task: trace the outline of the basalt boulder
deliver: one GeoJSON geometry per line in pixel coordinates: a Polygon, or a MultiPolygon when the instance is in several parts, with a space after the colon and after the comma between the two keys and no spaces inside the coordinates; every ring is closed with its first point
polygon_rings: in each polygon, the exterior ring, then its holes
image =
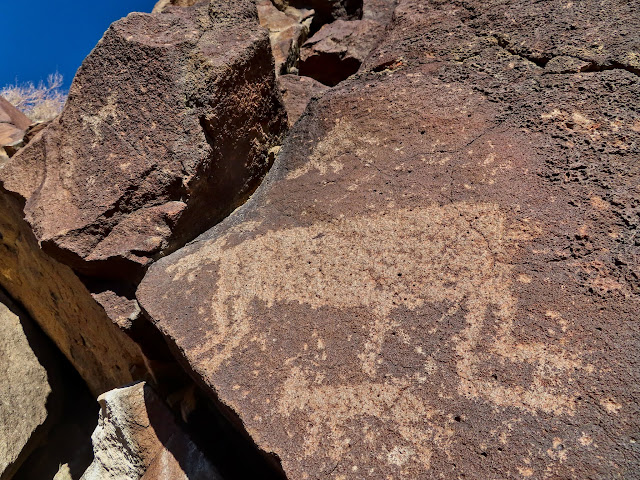
{"type": "Polygon", "coordinates": [[[97,304],[84,284],[70,268],[53,259],[42,251],[29,225],[23,218],[24,202],[0,187],[0,284],[16,302],[22,305],[28,314],[53,341],[81,375],[96,396],[105,391],[146,375],[146,360],[139,347],[107,315],[102,307],[97,304]]]}
{"type": "Polygon", "coordinates": [[[373,20],[363,20],[347,21],[339,20],[322,27],[319,31],[305,42],[301,48],[299,70],[300,75],[311,77],[328,86],[334,86],[357,72],[366,57],[377,44],[384,30],[383,25],[373,20]]]}
{"type": "Polygon", "coordinates": [[[286,115],[278,96],[268,35],[259,25],[254,2],[245,0],[236,2],[211,1],[184,8],[170,6],[158,14],[133,14],[113,24],[80,68],[71,87],[67,104],[59,117],[0,170],[0,183],[25,201],[25,216],[46,253],[86,275],[136,280],[150,262],[197,236],[245,200],[268,170],[268,149],[278,144],[286,128],[286,115]]]}
{"type": "MultiPolygon", "coordinates": [[[[592,72],[553,73],[486,31],[494,27],[523,39],[522,49],[546,44],[505,16],[529,13],[528,2],[428,2],[400,0],[390,28],[358,74],[314,100],[289,135],[266,181],[246,204],[188,246],[154,263],[138,289],[137,299],[195,378],[238,419],[260,448],[279,457],[288,478],[633,478],[640,468],[637,433],[640,423],[637,311],[640,307],[637,246],[640,127],[635,113],[639,107],[640,79],[627,65],[592,72]]],[[[621,22],[637,31],[640,11],[621,3],[589,16],[589,28],[601,33],[602,49],[627,54],[611,26],[621,22]]],[[[546,16],[583,5],[548,0],[534,8],[546,16]]],[[[561,32],[566,44],[586,45],[589,41],[581,30],[561,32]]],[[[549,39],[557,28],[544,24],[549,39]]]]}

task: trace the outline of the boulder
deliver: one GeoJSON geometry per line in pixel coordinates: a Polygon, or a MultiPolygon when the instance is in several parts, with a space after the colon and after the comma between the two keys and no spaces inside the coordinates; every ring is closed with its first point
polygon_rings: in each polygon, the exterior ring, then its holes
{"type": "Polygon", "coordinates": [[[118,479],[137,480],[142,478],[156,480],[215,480],[221,478],[218,473],[173,417],[171,412],[149,386],[142,382],[106,392],[97,399],[101,407],[98,425],[92,436],[94,460],[80,480],[99,480],[118,479]]]}
{"type": "Polygon", "coordinates": [[[293,126],[305,110],[308,104],[311,99],[320,96],[330,88],[309,77],[294,75],[281,75],[278,79],[278,83],[285,107],[287,111],[289,125],[293,126]]]}
{"type": "Polygon", "coordinates": [[[300,75],[309,76],[328,86],[334,86],[357,72],[360,66],[369,53],[377,44],[384,28],[381,24],[373,20],[364,20],[348,21],[338,20],[330,24],[324,26],[314,35],[304,43],[301,49],[299,71],[300,75]]]}
{"type": "Polygon", "coordinates": [[[42,348],[34,338],[38,333],[25,315],[20,315],[15,307],[4,294],[0,291],[0,371],[2,371],[2,386],[0,390],[0,480],[10,479],[20,465],[45,434],[45,423],[49,418],[47,405],[52,390],[47,373],[47,369],[42,363],[42,348]]]}
{"type": "Polygon", "coordinates": [[[595,0],[586,6],[551,0],[534,6],[522,1],[448,3],[399,0],[392,25],[358,74],[312,102],[285,142],[266,181],[245,205],[187,246],[153,264],[137,291],[138,302],[197,380],[236,416],[258,447],[279,457],[288,478],[633,478],[640,466],[636,445],[640,419],[637,391],[639,366],[637,312],[640,308],[637,241],[640,128],[635,113],[640,106],[640,80],[632,66],[632,41],[610,27],[639,28],[640,12],[623,2],[600,11],[595,0]],[[565,43],[588,48],[596,31],[603,55],[618,59],[597,72],[547,73],[536,61],[552,54],[555,18],[568,19],[572,7],[583,16],[584,28],[557,31],[565,43]],[[508,33],[517,38],[517,49],[498,40],[508,33]],[[547,32],[542,41],[533,24],[547,32]],[[486,35],[499,29],[501,37],[486,35]]]}
{"type": "Polygon", "coordinates": [[[43,252],[29,225],[23,218],[23,203],[0,186],[0,285],[18,302],[22,305],[30,316],[54,342],[86,381],[94,395],[143,377],[146,373],[145,359],[137,345],[107,316],[103,308],[97,304],[86,287],[70,268],[56,261],[43,252]]]}
{"type": "Polygon", "coordinates": [[[153,259],[164,255],[201,233],[245,200],[269,169],[267,150],[278,144],[287,126],[285,112],[279,100],[268,36],[258,23],[255,4],[248,0],[235,2],[213,1],[186,8],[170,7],[157,15],[134,13],[113,24],[77,72],[63,113],[0,170],[0,183],[25,201],[25,216],[45,251],[82,274],[135,281],[153,259]]]}
{"type": "Polygon", "coordinates": [[[307,38],[314,12],[310,10],[302,11],[290,7],[284,12],[277,9],[270,0],[261,0],[256,3],[260,24],[269,30],[270,41],[275,63],[276,74],[288,73],[293,69],[297,69],[300,51],[300,47],[307,38]]]}

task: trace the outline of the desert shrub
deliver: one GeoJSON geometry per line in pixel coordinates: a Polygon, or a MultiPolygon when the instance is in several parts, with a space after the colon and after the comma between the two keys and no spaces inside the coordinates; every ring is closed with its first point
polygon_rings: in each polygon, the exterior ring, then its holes
{"type": "Polygon", "coordinates": [[[42,81],[36,86],[31,82],[20,84],[7,85],[0,90],[0,95],[21,111],[34,122],[45,121],[55,118],[61,111],[64,105],[67,95],[65,91],[61,88],[63,83],[63,76],[57,72],[48,76],[46,83],[42,81]]]}

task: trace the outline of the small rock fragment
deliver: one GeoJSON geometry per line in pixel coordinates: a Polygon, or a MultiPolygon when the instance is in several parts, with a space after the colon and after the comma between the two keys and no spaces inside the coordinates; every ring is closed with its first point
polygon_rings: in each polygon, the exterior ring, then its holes
{"type": "Polygon", "coordinates": [[[98,425],[92,436],[94,460],[80,480],[137,480],[141,478],[159,480],[187,479],[192,480],[208,479],[215,480],[220,478],[219,474],[176,421],[173,415],[167,407],[146,383],[142,382],[105,392],[98,399],[101,409],[98,425]]]}

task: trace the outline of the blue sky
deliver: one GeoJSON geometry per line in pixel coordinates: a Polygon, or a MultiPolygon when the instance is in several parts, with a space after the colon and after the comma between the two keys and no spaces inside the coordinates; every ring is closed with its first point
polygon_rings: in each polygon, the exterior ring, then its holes
{"type": "Polygon", "coordinates": [[[133,11],[150,12],[157,0],[106,0],[62,1],[40,0],[18,1],[0,0],[1,13],[3,18],[2,27],[3,39],[0,43],[0,88],[8,84],[28,82],[38,83],[56,70],[64,76],[64,88],[68,89],[75,74],[83,59],[87,56],[111,23],[133,11]]]}

